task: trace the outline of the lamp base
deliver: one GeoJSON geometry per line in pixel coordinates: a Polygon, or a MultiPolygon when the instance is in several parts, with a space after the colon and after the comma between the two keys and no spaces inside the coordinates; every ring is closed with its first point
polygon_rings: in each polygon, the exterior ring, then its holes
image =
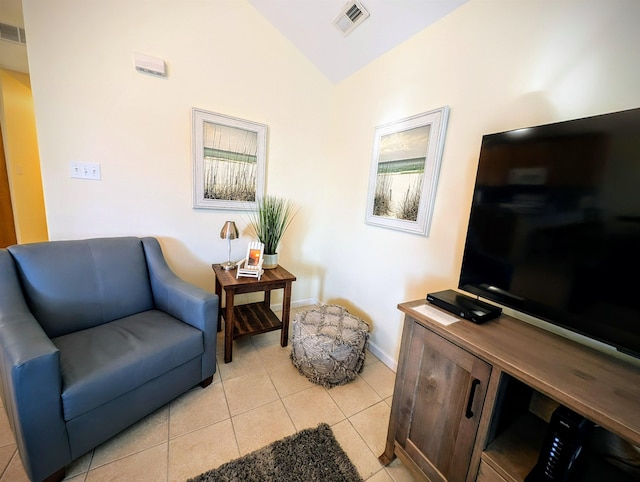
{"type": "Polygon", "coordinates": [[[229,262],[222,263],[221,266],[224,270],[229,271],[234,269],[238,266],[237,265],[235,262],[227,261],[229,262]]]}

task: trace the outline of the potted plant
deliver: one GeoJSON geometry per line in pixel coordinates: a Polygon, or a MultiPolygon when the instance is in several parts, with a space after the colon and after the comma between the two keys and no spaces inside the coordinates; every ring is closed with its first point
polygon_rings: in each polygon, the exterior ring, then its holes
{"type": "Polygon", "coordinates": [[[263,268],[268,269],[277,267],[278,264],[277,253],[278,246],[282,237],[290,224],[295,214],[293,204],[288,200],[274,196],[266,196],[257,200],[257,208],[256,212],[251,214],[250,219],[250,224],[255,232],[257,237],[264,245],[264,255],[263,268]]]}

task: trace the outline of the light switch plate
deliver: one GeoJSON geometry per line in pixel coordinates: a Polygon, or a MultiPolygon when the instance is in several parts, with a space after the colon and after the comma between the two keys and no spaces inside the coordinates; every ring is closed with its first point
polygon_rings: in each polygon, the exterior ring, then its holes
{"type": "Polygon", "coordinates": [[[70,164],[70,178],[93,180],[101,180],[101,168],[99,163],[89,163],[72,161],[70,164]]]}

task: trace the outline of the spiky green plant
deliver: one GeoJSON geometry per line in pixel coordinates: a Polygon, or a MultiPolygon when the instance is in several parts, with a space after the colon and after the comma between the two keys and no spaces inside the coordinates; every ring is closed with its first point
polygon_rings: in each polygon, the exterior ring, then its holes
{"type": "Polygon", "coordinates": [[[250,214],[250,224],[255,232],[257,237],[264,245],[264,254],[276,254],[278,246],[282,237],[289,226],[295,214],[294,207],[291,201],[274,196],[266,196],[257,200],[257,211],[250,214]]]}
{"type": "Polygon", "coordinates": [[[392,201],[391,203],[392,193],[391,172],[385,163],[378,168],[374,197],[373,208],[373,215],[378,216],[388,216],[392,214],[392,201]]]}
{"type": "Polygon", "coordinates": [[[411,221],[416,221],[420,205],[421,195],[421,189],[423,177],[422,174],[417,181],[412,186],[408,188],[401,203],[398,214],[398,218],[411,221]]]}

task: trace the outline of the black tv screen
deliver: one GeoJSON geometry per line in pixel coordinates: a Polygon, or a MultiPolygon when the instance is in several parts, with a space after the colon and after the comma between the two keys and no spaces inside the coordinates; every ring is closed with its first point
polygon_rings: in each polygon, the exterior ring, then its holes
{"type": "Polygon", "coordinates": [[[459,283],[458,288],[613,346],[626,353],[640,358],[640,108],[630,110],[483,136],[459,283]]]}

